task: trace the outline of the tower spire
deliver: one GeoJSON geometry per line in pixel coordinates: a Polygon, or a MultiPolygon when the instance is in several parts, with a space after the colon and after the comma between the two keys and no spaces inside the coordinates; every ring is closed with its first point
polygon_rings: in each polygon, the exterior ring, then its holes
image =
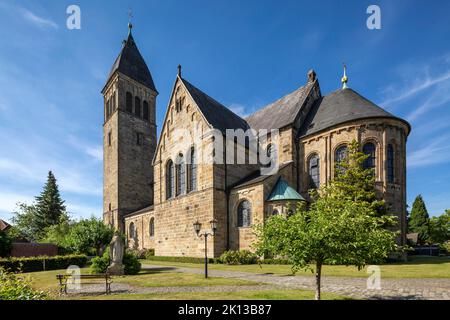
{"type": "Polygon", "coordinates": [[[128,31],[129,35],[131,35],[131,31],[133,27],[132,22],[131,23],[133,16],[131,7],[128,11],[128,31]]]}
{"type": "Polygon", "coordinates": [[[343,63],[343,67],[344,71],[343,76],[341,80],[342,84],[342,89],[346,89],[348,88],[347,84],[348,80],[348,77],[346,75],[346,65],[347,64],[343,63]]]}

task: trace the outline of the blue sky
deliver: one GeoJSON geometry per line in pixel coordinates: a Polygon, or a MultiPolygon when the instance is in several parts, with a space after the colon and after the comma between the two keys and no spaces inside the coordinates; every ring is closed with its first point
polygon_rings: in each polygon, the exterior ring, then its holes
{"type": "Polygon", "coordinates": [[[348,64],[349,86],[394,114],[411,122],[413,130],[408,140],[408,201],[410,205],[417,194],[422,193],[431,214],[436,215],[450,207],[450,87],[450,1],[437,1],[229,1],[0,1],[0,190],[0,218],[9,220],[16,201],[29,202],[40,192],[48,170],[53,170],[58,180],[62,194],[73,217],[102,216],[102,97],[100,92],[127,33],[127,10],[133,8],[133,35],[151,71],[158,90],[157,119],[160,127],[179,62],[183,65],[183,76],[209,94],[241,115],[246,115],[305,84],[307,71],[312,67],[317,72],[323,95],[339,88],[343,60],[348,64]],[[366,26],[366,9],[372,3],[381,7],[382,30],[369,30],[366,26]],[[81,30],[67,30],[66,25],[66,8],[73,3],[81,7],[81,30]]]}

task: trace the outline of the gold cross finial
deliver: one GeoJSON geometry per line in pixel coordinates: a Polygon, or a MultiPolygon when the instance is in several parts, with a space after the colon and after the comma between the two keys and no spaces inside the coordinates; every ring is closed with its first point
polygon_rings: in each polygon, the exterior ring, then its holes
{"type": "Polygon", "coordinates": [[[347,84],[348,80],[348,77],[346,75],[346,65],[344,62],[343,65],[344,72],[343,76],[341,80],[342,84],[342,89],[344,89],[348,88],[347,84]]]}

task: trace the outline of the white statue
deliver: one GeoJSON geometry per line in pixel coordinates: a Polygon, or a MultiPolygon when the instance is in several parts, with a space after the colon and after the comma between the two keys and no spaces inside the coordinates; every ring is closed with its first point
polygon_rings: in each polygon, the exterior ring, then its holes
{"type": "Polygon", "coordinates": [[[114,275],[123,275],[124,273],[124,267],[122,263],[123,256],[124,252],[124,244],[122,239],[118,231],[116,231],[110,243],[110,259],[111,263],[107,270],[108,273],[114,275]]]}

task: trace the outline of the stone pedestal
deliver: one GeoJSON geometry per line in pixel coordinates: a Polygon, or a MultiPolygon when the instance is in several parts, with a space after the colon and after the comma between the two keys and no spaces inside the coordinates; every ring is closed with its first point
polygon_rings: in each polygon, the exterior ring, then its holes
{"type": "Polygon", "coordinates": [[[123,264],[113,263],[107,269],[107,273],[111,275],[124,275],[124,266],[123,264]]]}

